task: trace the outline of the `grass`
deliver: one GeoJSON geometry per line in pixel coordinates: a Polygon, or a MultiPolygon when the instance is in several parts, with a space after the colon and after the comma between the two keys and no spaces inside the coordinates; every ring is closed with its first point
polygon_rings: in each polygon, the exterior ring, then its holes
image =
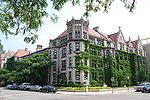
{"type": "MultiPolygon", "coordinates": [[[[85,87],[58,87],[59,89],[70,90],[85,90],[87,88],[85,87]]],[[[88,87],[89,90],[102,89],[111,89],[111,87],[88,87]]]]}

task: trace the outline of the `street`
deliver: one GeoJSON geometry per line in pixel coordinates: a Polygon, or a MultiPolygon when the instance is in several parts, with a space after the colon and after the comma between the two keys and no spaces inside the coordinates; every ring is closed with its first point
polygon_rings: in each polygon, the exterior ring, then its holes
{"type": "Polygon", "coordinates": [[[149,100],[150,98],[150,93],[144,93],[131,91],[129,92],[126,91],[126,92],[103,93],[93,93],[95,92],[91,93],[75,93],[59,92],[59,91],[55,94],[51,93],[47,93],[33,92],[28,91],[12,90],[7,90],[3,88],[0,88],[1,91],[0,96],[0,100],[121,100],[119,99],[124,100],[149,100]]]}

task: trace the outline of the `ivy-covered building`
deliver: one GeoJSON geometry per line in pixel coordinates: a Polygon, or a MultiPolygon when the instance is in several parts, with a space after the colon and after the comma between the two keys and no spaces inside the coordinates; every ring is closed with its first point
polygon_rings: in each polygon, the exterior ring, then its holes
{"type": "Polygon", "coordinates": [[[147,70],[145,56],[144,58],[145,53],[141,44],[140,39],[138,36],[138,40],[132,41],[129,37],[129,41],[125,41],[123,34],[120,28],[119,29],[116,33],[109,35],[99,32],[99,28],[97,27],[96,27],[92,29],[89,28],[89,21],[86,21],[81,18],[80,20],[76,20],[73,18],[72,20],[66,23],[67,27],[67,30],[66,30],[55,39],[51,40],[50,41],[49,45],[50,49],[49,51],[49,55],[53,61],[53,65],[50,70],[50,83],[53,84],[65,84],[63,85],[70,83],[79,83],[83,84],[88,80],[91,85],[103,85],[104,83],[110,86],[111,86],[112,82],[111,83],[111,78],[114,77],[114,82],[113,82],[115,86],[121,86],[129,84],[134,85],[138,83],[136,82],[140,82],[145,81],[147,70]]]}

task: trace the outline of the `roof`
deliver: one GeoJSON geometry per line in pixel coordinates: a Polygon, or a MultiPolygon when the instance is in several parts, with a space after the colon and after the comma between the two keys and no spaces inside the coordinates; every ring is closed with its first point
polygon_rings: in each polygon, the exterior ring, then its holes
{"type": "Polygon", "coordinates": [[[23,50],[21,49],[17,51],[13,56],[19,57],[27,55],[32,53],[32,52],[28,50],[23,50]]]}
{"type": "MultiPolygon", "coordinates": [[[[108,37],[102,33],[96,32],[95,30],[91,29],[89,29],[88,32],[89,35],[96,37],[102,37],[106,39],[108,39],[108,37]]],[[[66,30],[56,38],[60,38],[66,36],[68,33],[68,31],[66,30]]]]}
{"type": "Polygon", "coordinates": [[[42,54],[46,52],[48,52],[49,48],[45,48],[43,49],[38,51],[25,55],[20,58],[23,58],[30,57],[30,56],[38,54],[42,54]]]}
{"type": "Polygon", "coordinates": [[[113,41],[116,42],[117,40],[117,38],[119,34],[118,32],[110,35],[107,36],[113,41]]]}
{"type": "Polygon", "coordinates": [[[67,35],[68,31],[66,29],[64,32],[57,37],[58,38],[65,37],[63,36],[67,35]]]}
{"type": "Polygon", "coordinates": [[[9,53],[2,54],[0,55],[0,59],[5,59],[10,57],[14,55],[16,53],[14,52],[7,52],[9,53]]]}
{"type": "Polygon", "coordinates": [[[102,37],[106,39],[108,38],[103,34],[99,32],[94,31],[96,30],[91,29],[90,28],[88,32],[89,34],[90,35],[96,37],[102,37]]]}
{"type": "Polygon", "coordinates": [[[134,48],[136,48],[138,43],[138,40],[134,40],[136,41],[131,41],[132,44],[134,48]]]}

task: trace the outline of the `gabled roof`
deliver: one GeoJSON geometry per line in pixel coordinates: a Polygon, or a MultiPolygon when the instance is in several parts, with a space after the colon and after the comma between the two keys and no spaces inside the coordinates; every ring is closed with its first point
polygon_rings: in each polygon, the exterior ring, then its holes
{"type": "Polygon", "coordinates": [[[99,32],[94,31],[96,30],[90,29],[88,31],[89,35],[96,37],[102,37],[106,39],[108,39],[108,37],[107,37],[103,34],[99,32]]]}
{"type": "Polygon", "coordinates": [[[136,48],[138,43],[138,40],[134,40],[136,41],[131,41],[132,44],[134,48],[136,48]]]}
{"type": "Polygon", "coordinates": [[[28,50],[23,50],[21,49],[17,51],[13,56],[19,57],[27,55],[32,53],[32,52],[28,50]]]}
{"type": "Polygon", "coordinates": [[[66,30],[56,38],[60,38],[68,34],[68,31],[66,30]]]}
{"type": "MultiPolygon", "coordinates": [[[[108,37],[105,37],[107,36],[102,33],[96,32],[96,31],[92,29],[88,29],[88,35],[90,35],[96,37],[102,37],[106,39],[108,39],[108,37]]],[[[66,36],[68,33],[68,31],[66,30],[56,38],[60,38],[66,36]]]]}
{"type": "Polygon", "coordinates": [[[125,42],[128,47],[129,45],[129,41],[127,41],[125,42]]]}
{"type": "Polygon", "coordinates": [[[116,42],[117,40],[117,38],[119,34],[119,32],[115,33],[107,36],[113,41],[116,42]]]}

